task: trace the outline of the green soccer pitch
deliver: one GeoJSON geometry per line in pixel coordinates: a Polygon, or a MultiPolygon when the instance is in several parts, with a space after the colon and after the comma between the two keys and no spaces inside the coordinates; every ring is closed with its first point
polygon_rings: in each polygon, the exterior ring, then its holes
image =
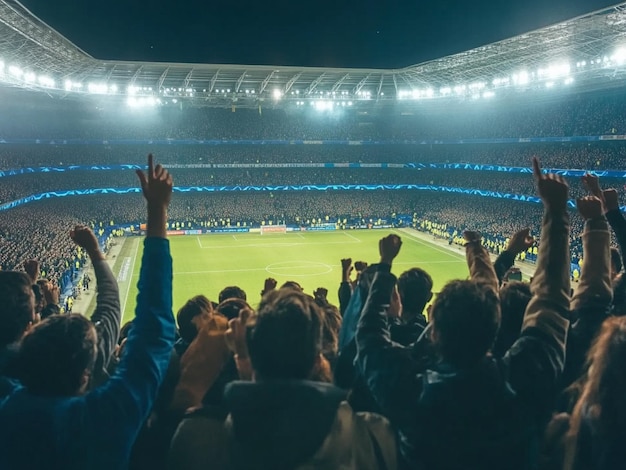
{"type": "MultiPolygon", "coordinates": [[[[218,234],[170,237],[171,249],[174,265],[174,313],[180,308],[186,300],[201,293],[216,302],[221,289],[230,285],[238,285],[246,291],[249,303],[254,307],[258,305],[265,278],[272,277],[277,280],[279,286],[289,280],[298,281],[310,295],[318,287],[328,288],[330,301],[337,304],[337,292],[341,277],[340,259],[349,257],[354,261],[365,261],[371,264],[378,262],[378,241],[392,230],[353,230],[330,232],[296,232],[284,234],[218,234]]],[[[393,266],[393,272],[397,275],[412,267],[421,267],[433,276],[435,293],[449,280],[467,278],[468,272],[463,251],[456,249],[452,251],[419,238],[416,231],[408,230],[394,232],[402,237],[403,245],[400,253],[393,266]]],[[[142,238],[134,237],[126,239],[116,262],[114,270],[119,282],[124,322],[133,318],[142,251],[142,238]]]]}

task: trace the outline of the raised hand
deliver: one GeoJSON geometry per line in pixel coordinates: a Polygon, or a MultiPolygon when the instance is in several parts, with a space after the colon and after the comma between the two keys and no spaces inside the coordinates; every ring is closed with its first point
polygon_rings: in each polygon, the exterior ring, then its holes
{"type": "Polygon", "coordinates": [[[379,242],[379,251],[381,258],[381,263],[386,264],[391,264],[393,260],[398,254],[400,250],[402,243],[401,238],[395,234],[391,234],[386,237],[382,238],[379,242]]]}
{"type": "Polygon", "coordinates": [[[261,296],[263,296],[267,293],[274,290],[277,286],[277,282],[275,279],[271,278],[267,278],[264,283],[264,285],[263,289],[261,293],[261,296]]]}
{"type": "Polygon", "coordinates": [[[607,189],[602,192],[606,211],[610,211],[619,209],[619,196],[617,190],[613,189],[607,189]]]}
{"type": "Polygon", "coordinates": [[[314,297],[315,299],[320,301],[323,303],[327,303],[327,299],[328,291],[326,288],[320,287],[314,291],[314,297]]]}
{"type": "Polygon", "coordinates": [[[586,173],[581,179],[582,179],[583,184],[590,193],[598,198],[602,199],[602,191],[600,187],[599,178],[595,175],[590,173],[586,173]]]}
{"type": "Polygon", "coordinates": [[[547,208],[556,209],[566,209],[568,200],[569,188],[567,184],[563,178],[555,174],[543,174],[541,170],[540,164],[538,159],[534,156],[533,161],[533,171],[535,180],[537,185],[538,193],[547,208]]]}
{"type": "Polygon", "coordinates": [[[48,282],[42,285],[42,292],[46,302],[46,304],[51,304],[58,305],[60,298],[60,290],[58,286],[51,283],[52,282],[48,282]]]}
{"type": "Polygon", "coordinates": [[[99,245],[96,237],[92,230],[88,227],[83,225],[77,225],[70,232],[70,238],[79,246],[85,249],[89,253],[95,252],[99,251],[99,245]]]}
{"type": "Polygon", "coordinates": [[[586,220],[602,217],[604,212],[603,209],[603,205],[601,200],[595,196],[589,196],[577,199],[577,206],[578,210],[582,217],[586,220]]]}
{"type": "Polygon", "coordinates": [[[351,258],[347,258],[345,259],[341,259],[342,275],[343,282],[344,281],[349,281],[352,271],[353,271],[352,260],[351,258]]]}
{"type": "Polygon", "coordinates": [[[511,238],[507,247],[507,251],[517,254],[521,253],[527,250],[535,244],[535,240],[530,234],[530,228],[525,228],[515,233],[511,238]]]}
{"type": "Polygon", "coordinates": [[[34,259],[31,259],[24,262],[23,266],[25,271],[34,285],[39,277],[40,271],[40,265],[38,261],[34,259]]]}
{"type": "Polygon", "coordinates": [[[246,327],[248,320],[252,314],[252,310],[245,308],[240,310],[238,318],[235,318],[229,321],[229,327],[225,334],[225,338],[227,345],[232,352],[237,355],[239,359],[246,359],[248,356],[248,351],[246,333],[246,327]]]}
{"type": "Polygon", "coordinates": [[[160,205],[164,207],[168,206],[171,199],[173,181],[171,176],[168,171],[159,164],[154,167],[153,154],[148,154],[148,169],[147,174],[138,169],[136,172],[140,182],[143,194],[149,205],[160,205]]]}

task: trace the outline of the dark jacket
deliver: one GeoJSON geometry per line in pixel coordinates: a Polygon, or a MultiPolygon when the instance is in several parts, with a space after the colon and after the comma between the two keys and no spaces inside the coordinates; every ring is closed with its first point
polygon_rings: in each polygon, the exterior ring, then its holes
{"type": "Polygon", "coordinates": [[[610,235],[608,221],[604,217],[586,222],[582,236],[585,261],[583,265],[579,284],[571,303],[572,317],[577,319],[571,326],[567,340],[566,364],[561,383],[561,388],[565,388],[578,379],[583,372],[587,354],[603,322],[609,316],[612,300],[612,291],[610,265],[610,235]]]}
{"type": "Polygon", "coordinates": [[[115,351],[119,339],[121,318],[121,310],[118,283],[106,260],[94,260],[93,265],[97,286],[96,310],[91,317],[98,335],[98,353],[91,386],[96,387],[105,382],[109,377],[107,369],[112,356],[115,351]]]}
{"type": "Polygon", "coordinates": [[[172,442],[170,457],[170,468],[180,470],[210,469],[217,470],[244,469],[248,470],[343,469],[365,470],[370,469],[396,469],[396,455],[395,438],[387,420],[377,415],[353,413],[345,400],[345,392],[327,384],[303,381],[269,381],[260,383],[246,382],[234,382],[226,388],[224,403],[229,413],[227,417],[202,411],[190,414],[180,425],[172,442]]]}
{"type": "MultiPolygon", "coordinates": [[[[555,396],[557,383],[565,361],[565,340],[568,328],[569,284],[569,227],[567,210],[545,212],[537,272],[532,284],[533,297],[526,311],[521,336],[500,361],[487,357],[470,369],[460,370],[441,363],[426,368],[405,354],[405,350],[391,341],[384,310],[395,281],[389,266],[380,265],[357,330],[358,366],[384,414],[399,432],[401,453],[408,468],[427,469],[532,469],[537,459],[538,429],[549,412],[555,396]]],[[[487,251],[478,244],[468,244],[467,253],[472,279],[496,290],[498,281],[487,251]]]]}
{"type": "Polygon", "coordinates": [[[175,336],[175,325],[172,310],[172,263],[167,239],[149,238],[145,240],[135,320],[129,334],[124,355],[113,376],[101,386],[82,396],[70,397],[51,397],[34,395],[20,387],[0,404],[0,466],[3,470],[22,469],[118,469],[127,467],[130,450],[140,428],[150,412],[159,386],[167,369],[175,336]]]}

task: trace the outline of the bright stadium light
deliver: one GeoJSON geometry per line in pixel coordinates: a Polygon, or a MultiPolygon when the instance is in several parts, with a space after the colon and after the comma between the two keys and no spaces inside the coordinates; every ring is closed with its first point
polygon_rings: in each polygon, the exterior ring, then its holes
{"type": "Polygon", "coordinates": [[[19,67],[12,65],[8,67],[9,74],[10,74],[17,78],[21,78],[23,74],[23,72],[19,67]]]}
{"type": "Polygon", "coordinates": [[[495,97],[495,93],[492,91],[485,91],[482,96],[483,98],[487,99],[495,97]]]}
{"type": "Polygon", "coordinates": [[[24,81],[28,83],[32,83],[36,81],[36,74],[32,72],[26,72],[24,75],[24,81]]]}
{"type": "Polygon", "coordinates": [[[465,93],[466,87],[465,85],[458,85],[454,87],[454,91],[457,95],[461,95],[465,93]]]}
{"type": "Polygon", "coordinates": [[[5,67],[4,61],[0,60],[0,74],[4,74],[4,65],[5,67]]]}
{"type": "Polygon", "coordinates": [[[546,88],[553,88],[554,86],[554,82],[550,81],[546,83],[546,88]]]}
{"type": "Polygon", "coordinates": [[[54,88],[56,84],[54,80],[50,77],[46,76],[40,76],[38,79],[39,84],[44,87],[50,88],[54,88]]]}
{"type": "Polygon", "coordinates": [[[65,87],[64,87],[66,91],[70,91],[72,90],[72,86],[73,84],[71,80],[66,80],[65,83],[65,87]]]}
{"type": "Polygon", "coordinates": [[[118,89],[117,85],[113,84],[114,85],[111,85],[109,89],[110,93],[115,94],[117,93],[118,89]]]}
{"type": "Polygon", "coordinates": [[[512,78],[514,84],[522,86],[528,84],[530,80],[530,77],[527,71],[521,71],[513,75],[512,78]]]}
{"type": "Polygon", "coordinates": [[[274,89],[273,92],[273,97],[275,100],[279,100],[281,99],[283,95],[280,89],[274,89]]]}
{"type": "Polygon", "coordinates": [[[612,61],[618,65],[623,65],[626,61],[626,48],[622,47],[617,49],[614,53],[611,58],[612,61]]]}
{"type": "Polygon", "coordinates": [[[108,92],[108,86],[104,83],[98,83],[92,82],[88,84],[88,92],[94,94],[107,94],[108,92]]]}
{"type": "Polygon", "coordinates": [[[574,83],[574,78],[572,77],[568,77],[564,82],[565,85],[570,85],[570,84],[574,83]]]}

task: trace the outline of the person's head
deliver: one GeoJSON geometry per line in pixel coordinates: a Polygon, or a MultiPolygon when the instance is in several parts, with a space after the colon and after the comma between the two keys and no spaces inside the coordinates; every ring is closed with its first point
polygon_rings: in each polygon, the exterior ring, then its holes
{"type": "Polygon", "coordinates": [[[281,288],[265,295],[260,304],[255,324],[250,331],[248,337],[249,354],[256,378],[262,380],[284,379],[289,380],[303,380],[309,378],[321,359],[323,314],[312,297],[292,288],[281,288]]]}
{"type": "Polygon", "coordinates": [[[457,280],[449,283],[443,288],[433,303],[431,314],[431,321],[433,325],[432,334],[433,343],[442,360],[458,367],[468,367],[480,361],[492,347],[497,333],[500,321],[500,304],[496,292],[482,284],[467,280],[457,280]]]}
{"type": "Polygon", "coordinates": [[[336,307],[331,305],[327,305],[323,307],[320,307],[323,315],[322,349],[323,355],[329,360],[334,360],[338,353],[338,345],[339,331],[341,327],[342,321],[341,315],[336,307]]]}
{"type": "Polygon", "coordinates": [[[220,303],[216,308],[216,312],[224,316],[229,320],[239,317],[239,312],[243,309],[248,309],[252,310],[249,304],[244,300],[240,298],[228,298],[220,302],[220,303]]]}
{"type": "Polygon", "coordinates": [[[611,269],[612,279],[616,277],[620,273],[622,269],[622,262],[620,253],[618,248],[611,247],[610,251],[611,265],[611,269]]]}
{"type": "Polygon", "coordinates": [[[180,309],[177,314],[177,321],[180,337],[189,344],[196,337],[198,330],[196,323],[201,316],[211,316],[213,312],[212,304],[209,299],[202,295],[198,295],[188,300],[180,309]]]}
{"type": "Polygon", "coordinates": [[[626,375],[624,371],[626,367],[626,317],[610,317],[603,324],[601,330],[588,354],[588,369],[582,385],[582,392],[574,408],[569,435],[569,445],[568,454],[571,459],[576,453],[576,444],[583,417],[586,416],[594,420],[594,427],[601,435],[606,436],[624,435],[624,424],[626,420],[626,402],[623,398],[626,394],[626,375]]]}
{"type": "Polygon", "coordinates": [[[295,281],[286,281],[281,287],[281,289],[287,288],[295,290],[302,292],[303,290],[302,286],[297,282],[295,281]]]}
{"type": "Polygon", "coordinates": [[[503,285],[500,290],[501,322],[493,352],[495,356],[500,357],[509,349],[518,338],[520,334],[526,308],[532,297],[529,284],[518,281],[512,281],[503,285]]]}
{"type": "Polygon", "coordinates": [[[31,281],[27,274],[13,271],[0,271],[0,348],[6,347],[10,344],[20,340],[25,333],[35,320],[35,298],[32,287],[31,281]]]}
{"type": "Polygon", "coordinates": [[[403,308],[404,314],[421,314],[428,303],[432,298],[433,281],[431,277],[427,272],[420,268],[413,268],[402,273],[398,279],[397,286],[403,308]]]}
{"type": "Polygon", "coordinates": [[[86,390],[97,356],[97,333],[91,321],[81,315],[72,314],[70,315],[54,315],[38,324],[24,336],[18,355],[19,373],[19,378],[23,385],[33,394],[47,396],[73,396],[81,394],[86,390]]]}
{"type": "Polygon", "coordinates": [[[225,288],[219,293],[218,300],[220,304],[227,299],[235,298],[245,301],[248,299],[244,290],[237,286],[230,286],[225,288]]]}

